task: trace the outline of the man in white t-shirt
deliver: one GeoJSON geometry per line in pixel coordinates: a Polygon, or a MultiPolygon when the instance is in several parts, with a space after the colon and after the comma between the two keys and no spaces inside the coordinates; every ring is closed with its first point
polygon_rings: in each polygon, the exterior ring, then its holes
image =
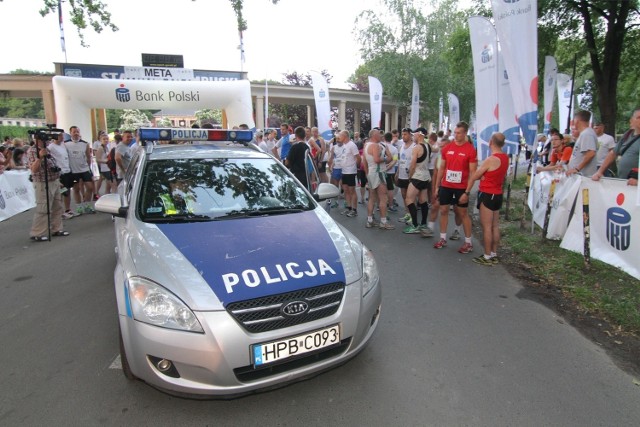
{"type": "Polygon", "coordinates": [[[599,168],[611,150],[615,148],[616,143],[614,137],[608,134],[604,133],[605,127],[604,123],[600,120],[596,120],[593,128],[597,136],[597,146],[596,159],[597,167],[599,168]]]}
{"type": "Polygon", "coordinates": [[[93,175],[90,168],[92,157],[92,146],[81,138],[80,129],[76,126],[71,126],[69,133],[71,138],[64,143],[69,155],[69,164],[74,182],[73,189],[74,198],[76,203],[76,214],[89,213],[96,213],[92,205],[93,200],[94,188],[93,175]]]}
{"type": "Polygon", "coordinates": [[[344,130],[339,132],[338,136],[339,140],[342,144],[343,150],[341,151],[342,159],[341,163],[342,167],[342,186],[344,191],[345,203],[345,210],[340,212],[350,217],[357,217],[357,194],[355,189],[356,181],[357,169],[360,163],[361,159],[357,146],[351,139],[348,131],[344,130]]]}
{"type": "MultiPolygon", "coordinates": [[[[404,144],[399,148],[396,176],[395,180],[397,185],[400,188],[403,204],[406,198],[407,189],[409,185],[409,175],[408,175],[413,149],[415,145],[412,140],[412,130],[409,128],[403,128],[401,132],[401,138],[404,144]]],[[[401,222],[406,222],[411,221],[411,216],[405,202],[405,215],[397,220],[401,222]]]]}

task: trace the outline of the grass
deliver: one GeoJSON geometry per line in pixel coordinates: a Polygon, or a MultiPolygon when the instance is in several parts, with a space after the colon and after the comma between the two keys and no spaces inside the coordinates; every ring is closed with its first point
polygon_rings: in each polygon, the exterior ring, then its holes
{"type": "Polygon", "coordinates": [[[587,312],[601,315],[623,331],[640,334],[640,281],[617,268],[593,258],[587,269],[582,255],[560,248],[560,242],[543,239],[541,229],[536,226],[532,235],[530,225],[530,213],[526,208],[523,213],[522,199],[524,195],[524,178],[518,178],[512,186],[512,196],[509,221],[502,220],[502,247],[513,255],[516,263],[527,269],[543,282],[556,286],[579,305],[581,309],[587,312]],[[520,223],[524,215],[526,226],[523,230],[520,223]]]}

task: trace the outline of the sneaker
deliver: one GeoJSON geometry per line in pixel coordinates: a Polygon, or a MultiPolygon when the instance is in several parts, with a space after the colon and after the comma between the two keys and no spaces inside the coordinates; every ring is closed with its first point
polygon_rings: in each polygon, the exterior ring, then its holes
{"type": "Polygon", "coordinates": [[[345,215],[348,217],[356,217],[357,215],[357,210],[351,210],[345,215]]]}
{"type": "Polygon", "coordinates": [[[339,212],[341,213],[339,214],[343,215],[347,215],[351,210],[349,209],[345,209],[339,212]]]}
{"type": "Polygon", "coordinates": [[[458,252],[462,254],[465,254],[470,253],[473,251],[473,247],[472,244],[468,243],[465,242],[462,247],[459,248],[458,252]]]}
{"type": "Polygon", "coordinates": [[[84,212],[84,208],[81,206],[77,206],[75,212],[74,216],[79,216],[83,214],[84,212]]]}
{"type": "Polygon", "coordinates": [[[90,206],[86,206],[84,209],[84,213],[91,214],[95,214],[96,212],[94,208],[90,206]]]}
{"type": "Polygon", "coordinates": [[[491,260],[492,264],[496,265],[500,263],[500,259],[497,255],[492,257],[491,256],[490,262],[491,260]]]}
{"type": "Polygon", "coordinates": [[[420,233],[420,230],[416,227],[412,226],[414,225],[410,223],[408,225],[403,231],[404,234],[416,234],[420,233]]]}
{"type": "Polygon", "coordinates": [[[411,221],[411,215],[407,213],[403,216],[404,217],[398,218],[398,222],[400,222],[407,223],[411,221]]]}
{"type": "Polygon", "coordinates": [[[338,203],[335,201],[334,200],[331,204],[331,208],[336,208],[338,207],[338,203]]]}
{"type": "Polygon", "coordinates": [[[62,214],[62,218],[65,220],[73,218],[75,216],[73,212],[69,211],[67,211],[62,214]]]}
{"type": "Polygon", "coordinates": [[[433,237],[434,233],[432,229],[428,227],[426,227],[420,230],[420,232],[421,236],[426,238],[431,237],[433,237]]]}
{"type": "Polygon", "coordinates": [[[395,228],[395,226],[388,222],[384,223],[380,223],[379,228],[382,230],[394,230],[395,228]]]}
{"type": "Polygon", "coordinates": [[[93,196],[94,201],[97,201],[98,200],[100,196],[98,194],[94,194],[94,198],[93,196]]]}
{"type": "Polygon", "coordinates": [[[436,249],[440,249],[447,246],[447,242],[446,240],[441,238],[435,245],[434,243],[434,248],[436,249]]]}
{"type": "Polygon", "coordinates": [[[459,240],[461,237],[459,231],[456,229],[450,237],[449,239],[452,240],[459,240]]]}
{"type": "Polygon", "coordinates": [[[427,228],[429,227],[425,224],[421,224],[416,227],[420,230],[422,230],[427,228]]]}
{"type": "Polygon", "coordinates": [[[483,256],[485,255],[481,255],[477,257],[474,257],[472,260],[474,263],[486,266],[492,266],[494,265],[491,258],[489,259],[487,259],[483,256]]]}
{"type": "Polygon", "coordinates": [[[396,212],[399,210],[394,206],[390,206],[389,208],[388,206],[388,211],[392,212],[396,212]]]}
{"type": "Polygon", "coordinates": [[[371,228],[378,227],[379,225],[377,222],[373,221],[367,221],[365,227],[367,228],[371,228]]]}

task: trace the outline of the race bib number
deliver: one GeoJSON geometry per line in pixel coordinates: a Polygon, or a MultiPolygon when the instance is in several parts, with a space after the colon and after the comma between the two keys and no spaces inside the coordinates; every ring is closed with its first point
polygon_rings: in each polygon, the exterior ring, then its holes
{"type": "Polygon", "coordinates": [[[462,171],[455,171],[447,170],[445,180],[450,183],[456,183],[458,184],[462,182],[462,171]]]}

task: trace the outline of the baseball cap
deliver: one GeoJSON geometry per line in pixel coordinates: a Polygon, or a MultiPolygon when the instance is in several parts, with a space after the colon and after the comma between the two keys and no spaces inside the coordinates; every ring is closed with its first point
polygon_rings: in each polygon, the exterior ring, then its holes
{"type": "Polygon", "coordinates": [[[423,127],[420,127],[414,130],[413,134],[421,134],[421,135],[426,137],[428,134],[427,130],[423,127]]]}

